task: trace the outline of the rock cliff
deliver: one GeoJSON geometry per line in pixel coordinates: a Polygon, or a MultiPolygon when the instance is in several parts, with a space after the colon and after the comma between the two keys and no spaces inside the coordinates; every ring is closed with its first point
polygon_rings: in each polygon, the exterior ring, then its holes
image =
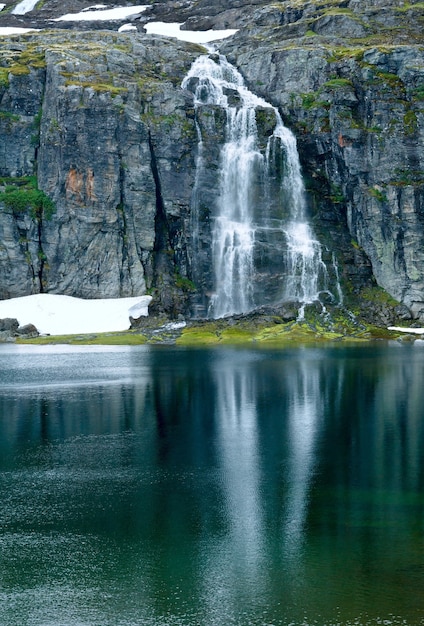
{"type": "Polygon", "coordinates": [[[422,45],[423,3],[375,2],[316,3],[285,2],[258,10],[251,26],[223,45],[223,50],[240,69],[251,87],[279,107],[287,124],[295,129],[308,186],[316,230],[331,248],[338,250],[345,277],[366,276],[369,263],[376,282],[396,299],[409,307],[415,316],[423,319],[424,272],[423,255],[424,157],[424,57],[422,45]]]}
{"type": "Polygon", "coordinates": [[[143,39],[111,34],[52,34],[1,40],[2,57],[0,97],[0,129],[1,137],[0,168],[3,204],[0,221],[0,291],[3,298],[44,291],[92,298],[138,295],[157,288],[164,306],[171,307],[174,293],[187,274],[187,251],[189,203],[193,183],[196,136],[192,114],[192,104],[180,87],[181,81],[199,51],[197,47],[149,37],[143,39]],[[50,216],[13,203],[14,199],[29,192],[31,184],[54,203],[50,216]]]}
{"type": "MultiPolygon", "coordinates": [[[[193,288],[191,199],[195,182],[198,141],[192,95],[180,85],[194,59],[204,50],[197,46],[153,36],[96,31],[55,31],[0,38],[0,297],[7,298],[42,291],[86,297],[111,297],[155,293],[158,307],[172,313],[186,312],[193,288]],[[34,200],[22,208],[21,194],[33,193],[34,200]]],[[[239,32],[219,47],[240,70],[250,89],[277,107],[297,138],[314,229],[325,249],[337,257],[344,291],[351,306],[369,311],[372,287],[377,284],[393,297],[393,315],[382,314],[381,321],[391,321],[396,314],[424,320],[424,55],[422,43],[423,9],[422,2],[328,1],[238,2],[229,9],[224,2],[158,2],[137,21],[140,32],[148,19],[181,20],[186,28],[239,27],[239,32]]],[[[210,126],[208,153],[210,174],[216,169],[217,147],[222,139],[222,121],[216,113],[201,120],[205,128],[210,126]]],[[[212,175],[204,177],[202,194],[206,205],[216,183],[212,175]]],[[[201,263],[207,268],[207,210],[202,232],[205,242],[201,263]]]]}

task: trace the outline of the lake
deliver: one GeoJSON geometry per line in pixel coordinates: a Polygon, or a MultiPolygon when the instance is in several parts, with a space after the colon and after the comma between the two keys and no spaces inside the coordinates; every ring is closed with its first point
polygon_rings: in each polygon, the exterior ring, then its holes
{"type": "Polygon", "coordinates": [[[160,346],[112,347],[0,345],[0,626],[216,626],[424,624],[424,342],[412,344],[380,343],[350,347],[337,346],[270,350],[239,348],[189,349],[160,346]]]}

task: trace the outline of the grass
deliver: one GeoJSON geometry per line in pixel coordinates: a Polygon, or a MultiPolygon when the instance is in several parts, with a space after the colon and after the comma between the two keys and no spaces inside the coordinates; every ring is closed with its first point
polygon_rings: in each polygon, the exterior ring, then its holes
{"type": "MultiPolygon", "coordinates": [[[[184,347],[220,346],[230,345],[241,346],[276,347],[280,348],[307,345],[319,345],[340,342],[366,342],[378,339],[406,339],[404,334],[378,327],[361,324],[349,326],[345,319],[340,318],[331,328],[324,323],[305,321],[282,323],[257,322],[241,321],[231,326],[225,320],[207,321],[184,328],[179,337],[174,341],[176,345],[184,347]]],[[[167,335],[148,337],[138,331],[131,331],[71,335],[45,336],[30,339],[20,338],[16,340],[16,344],[45,345],[65,344],[70,345],[124,345],[128,346],[139,345],[169,343],[167,335]]]]}
{"type": "Polygon", "coordinates": [[[97,333],[72,335],[42,336],[30,339],[20,338],[16,339],[17,344],[51,345],[58,344],[81,345],[142,345],[146,343],[146,337],[138,332],[130,331],[125,332],[107,333],[97,333]]]}

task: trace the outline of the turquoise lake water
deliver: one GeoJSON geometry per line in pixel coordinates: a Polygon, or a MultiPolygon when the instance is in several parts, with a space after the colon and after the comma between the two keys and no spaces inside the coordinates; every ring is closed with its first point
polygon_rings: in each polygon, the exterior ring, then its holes
{"type": "Polygon", "coordinates": [[[301,348],[276,351],[224,348],[190,350],[170,347],[136,347],[0,346],[0,626],[219,626],[424,624],[424,342],[411,345],[381,343],[357,347],[301,348]]]}

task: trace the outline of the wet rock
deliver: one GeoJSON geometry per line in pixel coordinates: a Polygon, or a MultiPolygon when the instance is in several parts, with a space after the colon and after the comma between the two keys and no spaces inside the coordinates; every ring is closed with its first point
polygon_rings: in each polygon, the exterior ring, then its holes
{"type": "Polygon", "coordinates": [[[11,318],[2,318],[4,319],[0,319],[0,332],[7,332],[12,334],[16,332],[19,327],[19,323],[17,319],[11,318]]]}
{"type": "Polygon", "coordinates": [[[37,328],[32,324],[27,324],[23,326],[20,326],[16,331],[16,335],[21,337],[30,338],[34,338],[39,336],[39,332],[37,328]]]}

